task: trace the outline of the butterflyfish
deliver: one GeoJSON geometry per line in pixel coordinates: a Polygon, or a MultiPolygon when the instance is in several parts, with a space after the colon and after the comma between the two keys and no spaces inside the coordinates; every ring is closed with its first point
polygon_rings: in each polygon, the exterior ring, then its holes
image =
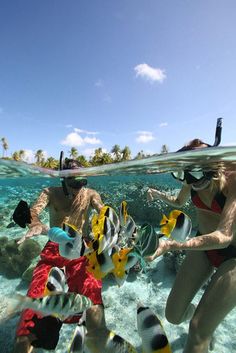
{"type": "Polygon", "coordinates": [[[111,331],[110,331],[107,337],[106,344],[105,342],[104,352],[109,353],[109,352],[116,353],[137,353],[137,351],[132,344],[127,341],[123,338],[115,333],[111,331]]]}
{"type": "Polygon", "coordinates": [[[138,229],[138,233],[137,240],[134,246],[134,247],[138,249],[138,250],[143,257],[150,256],[155,252],[159,245],[159,236],[155,231],[152,225],[145,223],[138,229]]]}
{"type": "Polygon", "coordinates": [[[97,279],[101,279],[105,277],[114,268],[114,264],[110,255],[106,251],[99,254],[95,251],[91,252],[93,253],[88,253],[86,256],[88,260],[88,264],[86,268],[89,272],[93,274],[93,276],[97,279]]]}
{"type": "Polygon", "coordinates": [[[63,229],[59,227],[52,227],[48,232],[49,239],[59,244],[59,252],[61,256],[71,260],[73,259],[77,259],[80,257],[85,255],[89,250],[82,236],[79,232],[77,228],[73,225],[67,223],[63,223],[63,229]]]}
{"type": "Polygon", "coordinates": [[[85,321],[81,321],[76,327],[73,334],[71,342],[68,349],[68,353],[84,353],[85,351],[85,336],[87,331],[85,323],[85,321]]]}
{"type": "Polygon", "coordinates": [[[52,267],[50,271],[49,272],[44,291],[44,296],[49,295],[53,292],[65,292],[68,290],[68,286],[66,282],[66,277],[65,272],[61,269],[57,267],[52,267]]]}
{"type": "Polygon", "coordinates": [[[120,279],[126,278],[129,270],[137,263],[139,257],[133,256],[132,252],[133,248],[122,248],[119,252],[115,252],[112,256],[112,260],[114,264],[114,268],[112,272],[115,278],[119,280],[120,279]]]}
{"type": "Polygon", "coordinates": [[[107,206],[103,206],[98,216],[102,218],[104,216],[110,219],[114,225],[115,226],[115,230],[118,234],[120,227],[120,221],[118,216],[114,209],[112,207],[105,205],[107,206]]]}
{"type": "Polygon", "coordinates": [[[58,227],[53,227],[49,229],[48,234],[49,240],[50,240],[59,244],[62,243],[64,243],[72,240],[71,236],[64,230],[62,228],[58,227]]]}
{"type": "Polygon", "coordinates": [[[179,210],[174,210],[170,212],[170,213],[167,218],[164,214],[163,217],[160,223],[161,229],[161,233],[168,237],[170,237],[176,240],[177,241],[185,241],[185,239],[189,236],[190,236],[192,228],[192,223],[190,217],[186,215],[186,214],[179,210]]]}
{"type": "Polygon", "coordinates": [[[125,225],[121,227],[119,234],[120,239],[119,242],[122,246],[132,246],[134,243],[137,237],[137,229],[136,224],[133,219],[130,215],[127,215],[126,225],[125,223],[125,225]]]}
{"type": "Polygon", "coordinates": [[[101,217],[95,214],[92,220],[92,232],[94,236],[94,240],[98,240],[98,248],[97,250],[98,254],[106,250],[110,252],[112,248],[117,242],[118,238],[118,234],[115,227],[113,223],[108,217],[104,216],[101,217]]]}
{"type": "Polygon", "coordinates": [[[126,224],[128,215],[127,208],[127,203],[126,201],[122,201],[119,209],[119,214],[120,222],[121,226],[124,226],[126,224]]]}
{"type": "Polygon", "coordinates": [[[162,325],[160,321],[153,311],[148,307],[143,306],[142,304],[138,304],[137,309],[137,324],[138,332],[141,338],[142,342],[142,348],[143,352],[148,353],[171,353],[171,348],[167,337],[162,325]]]}

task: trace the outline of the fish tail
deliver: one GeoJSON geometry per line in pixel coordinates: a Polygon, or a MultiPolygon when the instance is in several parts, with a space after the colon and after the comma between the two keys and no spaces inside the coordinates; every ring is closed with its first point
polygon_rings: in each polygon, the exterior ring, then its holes
{"type": "Polygon", "coordinates": [[[17,313],[21,311],[26,307],[28,302],[31,302],[31,298],[28,297],[18,293],[17,293],[12,297],[11,297],[8,303],[7,312],[7,317],[8,319],[13,316],[17,313]]]}

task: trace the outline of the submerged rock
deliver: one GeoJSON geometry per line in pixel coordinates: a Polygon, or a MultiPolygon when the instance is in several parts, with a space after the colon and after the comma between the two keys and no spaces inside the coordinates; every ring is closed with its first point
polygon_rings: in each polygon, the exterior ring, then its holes
{"type": "Polygon", "coordinates": [[[41,251],[41,247],[38,242],[32,239],[28,239],[20,245],[18,245],[16,240],[9,239],[8,237],[0,237],[0,273],[7,278],[17,278],[22,276],[25,271],[31,264],[33,259],[39,255],[41,251]]]}
{"type": "Polygon", "coordinates": [[[27,282],[31,282],[33,274],[33,272],[36,266],[40,259],[40,257],[38,256],[34,258],[31,263],[29,267],[24,271],[22,275],[22,279],[27,282]]]}
{"type": "Polygon", "coordinates": [[[185,258],[186,254],[187,253],[183,250],[184,251],[170,251],[164,254],[163,256],[164,262],[169,269],[176,274],[177,273],[185,258]]]}

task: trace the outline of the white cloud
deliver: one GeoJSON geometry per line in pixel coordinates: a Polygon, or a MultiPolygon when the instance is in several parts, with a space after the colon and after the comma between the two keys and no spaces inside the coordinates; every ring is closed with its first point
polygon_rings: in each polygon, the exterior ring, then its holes
{"type": "Polygon", "coordinates": [[[84,143],[89,144],[101,144],[101,141],[98,139],[94,137],[85,137],[84,139],[84,143]]]}
{"type": "Polygon", "coordinates": [[[102,142],[98,139],[94,137],[90,138],[92,137],[85,136],[84,138],[75,130],[75,131],[67,135],[64,140],[61,141],[61,144],[64,145],[71,147],[78,147],[82,146],[86,144],[101,144],[102,142]]]}
{"type": "MultiPolygon", "coordinates": [[[[86,148],[88,149],[84,149],[81,153],[82,154],[86,157],[93,157],[95,153],[96,148],[86,148]]],[[[107,150],[103,148],[102,147],[102,152],[105,153],[107,153],[107,150]]]]}
{"type": "Polygon", "coordinates": [[[168,123],[167,122],[163,122],[159,124],[159,127],[164,127],[168,125],[168,123]]]}
{"type": "MultiPolygon", "coordinates": [[[[26,149],[25,151],[24,149],[24,157],[22,158],[23,160],[24,161],[28,163],[34,163],[35,161],[35,151],[30,150],[26,149]]],[[[48,157],[48,153],[45,151],[43,151],[43,156],[46,160],[48,157]]]]}
{"type": "Polygon", "coordinates": [[[74,128],[74,131],[78,133],[93,134],[91,135],[99,134],[99,132],[95,132],[84,130],[78,128],[74,128]]]}
{"type": "Polygon", "coordinates": [[[74,126],[72,124],[68,124],[64,127],[68,128],[72,128],[74,126]]]}
{"type": "Polygon", "coordinates": [[[147,143],[155,139],[152,132],[146,131],[140,131],[138,132],[139,136],[136,138],[136,142],[141,143],[147,143]]]}
{"type": "Polygon", "coordinates": [[[165,71],[159,68],[154,68],[145,63],[136,65],[134,69],[136,73],[136,77],[140,77],[145,79],[151,82],[158,82],[162,83],[166,78],[166,76],[165,71]]]}
{"type": "Polygon", "coordinates": [[[64,145],[72,147],[76,147],[81,146],[84,144],[83,138],[77,133],[75,132],[71,132],[73,133],[68,134],[65,139],[61,141],[61,144],[64,145]]]}

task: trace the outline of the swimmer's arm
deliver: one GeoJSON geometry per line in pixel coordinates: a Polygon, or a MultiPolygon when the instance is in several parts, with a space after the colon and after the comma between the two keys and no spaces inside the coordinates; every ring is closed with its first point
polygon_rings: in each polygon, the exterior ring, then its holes
{"type": "Polygon", "coordinates": [[[94,191],[91,196],[91,202],[90,200],[91,204],[92,208],[93,208],[99,213],[101,209],[104,205],[99,194],[95,191],[94,191]]]}
{"type": "Polygon", "coordinates": [[[160,241],[159,246],[156,251],[153,255],[147,258],[147,260],[152,261],[157,257],[169,251],[188,250],[198,250],[202,251],[216,249],[222,249],[228,247],[231,243],[236,235],[235,235],[236,213],[236,179],[234,184],[229,185],[228,192],[228,196],[223,210],[220,219],[219,223],[216,230],[210,233],[195,237],[188,240],[182,243],[172,240],[160,241]]]}
{"type": "Polygon", "coordinates": [[[49,191],[47,188],[43,190],[34,204],[31,208],[30,210],[31,212],[31,223],[28,225],[30,229],[31,228],[37,225],[41,225],[44,226],[44,224],[40,221],[39,216],[42,211],[46,208],[49,203],[49,191]]]}
{"type": "Polygon", "coordinates": [[[31,208],[30,210],[31,214],[31,223],[27,225],[29,229],[27,233],[19,240],[16,242],[19,244],[23,243],[25,240],[37,235],[44,234],[46,235],[48,233],[49,227],[41,222],[39,218],[39,214],[44,210],[49,203],[49,191],[48,189],[44,189],[39,196],[37,200],[31,208]]]}
{"type": "Polygon", "coordinates": [[[147,192],[147,197],[148,201],[152,201],[156,199],[159,199],[163,201],[172,206],[180,207],[184,205],[189,198],[190,196],[190,192],[191,188],[189,185],[185,184],[184,184],[180,191],[178,195],[173,195],[175,196],[169,195],[165,192],[162,192],[156,189],[149,188],[147,192]]]}

